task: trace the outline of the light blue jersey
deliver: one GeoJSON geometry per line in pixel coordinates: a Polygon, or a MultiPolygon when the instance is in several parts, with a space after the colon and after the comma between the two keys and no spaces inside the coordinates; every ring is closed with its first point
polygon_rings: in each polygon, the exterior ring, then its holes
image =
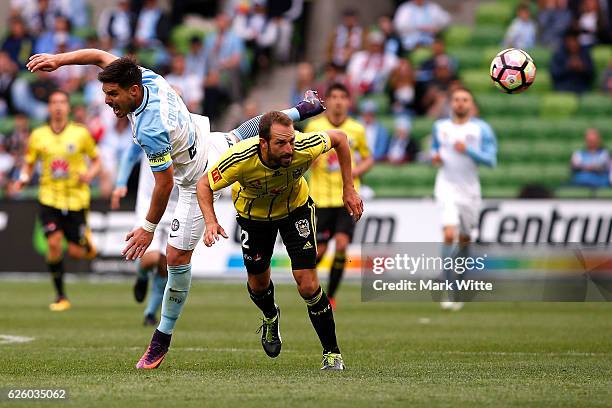
{"type": "Polygon", "coordinates": [[[173,165],[175,182],[179,184],[187,185],[196,183],[204,172],[206,164],[206,146],[203,142],[210,129],[208,118],[190,113],[181,98],[164,78],[150,70],[141,67],[144,96],[142,103],[134,112],[127,115],[131,123],[134,141],[141,146],[145,153],[152,171],[163,171],[173,165]]]}

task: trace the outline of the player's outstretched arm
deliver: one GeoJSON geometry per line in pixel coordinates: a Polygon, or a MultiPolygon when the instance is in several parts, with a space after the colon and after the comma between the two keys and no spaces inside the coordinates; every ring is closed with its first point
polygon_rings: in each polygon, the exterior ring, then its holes
{"type": "Polygon", "coordinates": [[[53,71],[62,66],[69,65],[96,65],[103,69],[118,58],[112,54],[102,50],[94,49],[83,49],[70,52],[57,54],[36,54],[31,56],[26,66],[30,72],[43,71],[53,71]]]}
{"type": "MultiPolygon", "coordinates": [[[[281,111],[290,117],[293,122],[299,122],[315,116],[326,110],[325,105],[323,100],[319,97],[317,92],[313,90],[307,90],[304,95],[304,99],[292,108],[281,111]]],[[[259,133],[259,125],[262,115],[259,115],[243,123],[229,133],[233,134],[238,140],[244,140],[248,138],[257,136],[259,133]]]]}
{"type": "Polygon", "coordinates": [[[133,260],[142,257],[151,243],[155,229],[162,217],[166,209],[172,189],[174,185],[173,178],[173,166],[171,165],[165,169],[160,171],[154,171],[155,184],[151,198],[151,203],[145,220],[142,227],[137,228],[131,232],[126,237],[127,244],[121,254],[125,256],[127,260],[133,260]]]}
{"type": "Polygon", "coordinates": [[[363,212],[363,203],[359,195],[356,191],[354,186],[352,173],[351,152],[347,137],[343,131],[337,130],[328,130],[327,133],[330,138],[332,148],[334,148],[337,154],[342,176],[343,184],[343,200],[346,208],[355,221],[359,220],[363,212]]]}
{"type": "Polygon", "coordinates": [[[197,196],[198,202],[205,220],[206,228],[203,241],[205,245],[209,247],[219,240],[219,235],[227,239],[229,237],[218,222],[215,212],[213,202],[214,200],[213,191],[210,186],[210,183],[207,172],[199,181],[197,184],[197,196]]]}

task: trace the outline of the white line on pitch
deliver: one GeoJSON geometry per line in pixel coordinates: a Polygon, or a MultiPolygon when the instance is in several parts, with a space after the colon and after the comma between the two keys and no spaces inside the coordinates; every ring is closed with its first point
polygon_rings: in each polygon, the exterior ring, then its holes
{"type": "Polygon", "coordinates": [[[11,335],[4,335],[0,334],[0,346],[1,344],[22,343],[26,343],[34,340],[34,338],[32,337],[19,336],[11,335]]]}

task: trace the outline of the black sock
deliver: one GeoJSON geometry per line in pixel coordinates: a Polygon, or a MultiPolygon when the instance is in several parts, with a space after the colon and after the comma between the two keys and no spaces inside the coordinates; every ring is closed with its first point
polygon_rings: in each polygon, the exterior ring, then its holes
{"type": "Polygon", "coordinates": [[[322,345],[324,353],[332,352],[333,353],[340,353],[336,338],[335,328],[335,324],[331,307],[329,300],[324,291],[323,292],[320,286],[311,297],[304,299],[307,305],[309,317],[322,345]]]}
{"type": "Polygon", "coordinates": [[[328,289],[328,296],[333,298],[338,288],[344,272],[346,257],[346,253],[342,252],[336,252],[330,272],[329,278],[328,289]]]}
{"type": "Polygon", "coordinates": [[[48,261],[47,264],[48,268],[51,273],[53,281],[58,297],[59,298],[65,298],[64,286],[63,281],[64,269],[63,260],[58,260],[60,261],[52,262],[48,261]]]}
{"type": "Polygon", "coordinates": [[[270,285],[266,290],[261,293],[255,293],[250,287],[247,282],[247,288],[251,299],[255,304],[263,313],[266,318],[273,318],[277,313],[274,297],[274,286],[272,281],[270,281],[270,285]]]}

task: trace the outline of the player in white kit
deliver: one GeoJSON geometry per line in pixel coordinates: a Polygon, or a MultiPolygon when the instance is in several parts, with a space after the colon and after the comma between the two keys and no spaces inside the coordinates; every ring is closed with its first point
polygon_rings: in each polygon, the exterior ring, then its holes
{"type": "MultiPolygon", "coordinates": [[[[459,251],[466,252],[471,239],[471,235],[478,225],[478,220],[481,203],[481,189],[478,171],[479,164],[491,167],[496,166],[497,145],[494,132],[486,122],[473,116],[475,107],[472,93],[463,87],[453,91],[451,95],[451,118],[436,121],[433,127],[432,152],[432,164],[439,167],[435,183],[434,195],[442,213],[444,247],[443,256],[452,256],[453,245],[458,243],[459,251]]],[[[461,302],[450,301],[441,303],[443,308],[457,310],[463,306],[461,302]]]]}
{"type": "Polygon", "coordinates": [[[127,244],[122,253],[129,260],[140,258],[151,244],[155,230],[164,213],[174,186],[178,186],[178,198],[166,251],[168,270],[168,279],[163,298],[161,319],[148,348],[137,364],[137,368],[151,369],[159,366],[167,353],[173,330],[187,298],[191,283],[191,257],[195,246],[203,234],[204,222],[196,197],[196,183],[206,170],[208,164],[214,164],[231,143],[224,133],[211,133],[208,118],[190,113],[180,97],[164,78],[150,70],[140,67],[130,58],[119,58],[102,50],[84,49],[60,54],[38,54],[31,57],[26,67],[33,72],[38,70],[51,71],[65,65],[97,65],[103,70],[97,75],[105,95],[105,102],[110,106],[117,117],[127,116],[131,123],[134,140],[145,152],[155,179],[150,205],[142,225],[128,234],[126,238],[127,244]]]}

